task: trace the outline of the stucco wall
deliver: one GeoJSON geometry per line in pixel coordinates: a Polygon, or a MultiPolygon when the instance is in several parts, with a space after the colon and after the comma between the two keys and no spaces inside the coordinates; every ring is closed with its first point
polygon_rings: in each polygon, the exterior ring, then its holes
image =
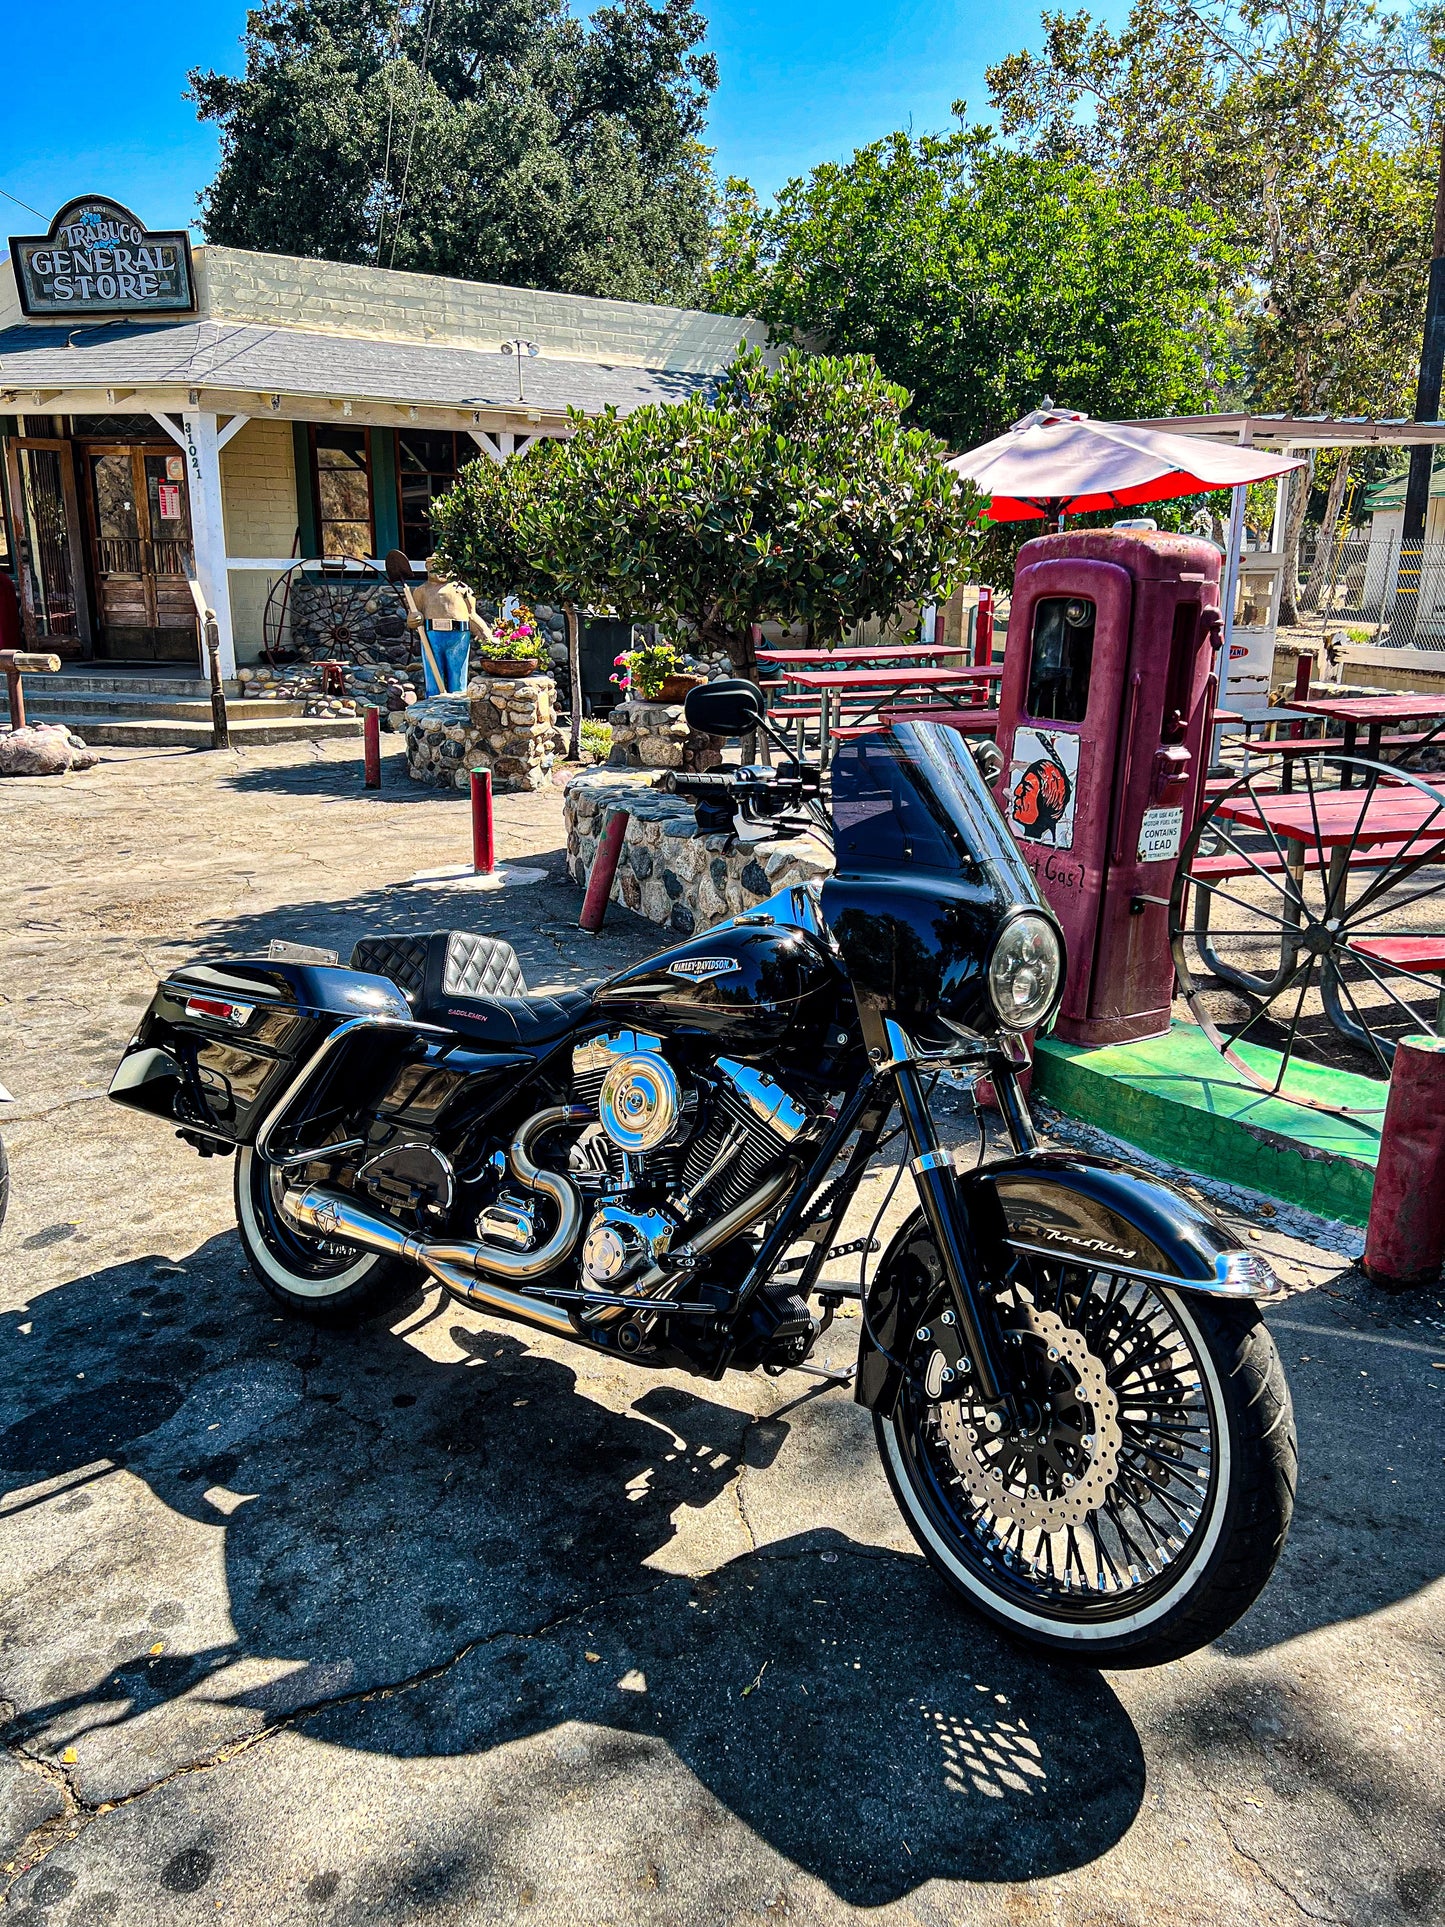
{"type": "MultiPolygon", "coordinates": [[[[284,556],[292,553],[297,527],[297,506],[292,429],[288,421],[252,419],[237,434],[221,453],[223,505],[228,553],[235,556],[284,556]]],[[[231,607],[238,663],[253,661],[261,654],[264,604],[276,576],[247,571],[230,575],[231,607]]]]}
{"type": "Polygon", "coordinates": [[[548,355],[639,366],[713,373],[725,368],[744,339],[765,343],[767,332],[762,323],[661,306],[610,301],[308,259],[208,246],[195,251],[200,310],[216,318],[293,327],[322,332],[495,350],[502,340],[519,335],[532,340],[548,355]]]}

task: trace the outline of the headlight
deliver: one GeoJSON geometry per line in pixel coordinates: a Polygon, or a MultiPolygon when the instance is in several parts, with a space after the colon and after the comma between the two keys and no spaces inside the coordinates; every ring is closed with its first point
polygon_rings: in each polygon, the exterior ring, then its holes
{"type": "Polygon", "coordinates": [[[1038,1024],[1053,1008],[1062,980],[1064,964],[1063,947],[1056,929],[1047,919],[1034,913],[1024,913],[1009,920],[995,945],[988,969],[989,992],[995,1010],[1003,1025],[1021,1031],[1038,1024]]]}

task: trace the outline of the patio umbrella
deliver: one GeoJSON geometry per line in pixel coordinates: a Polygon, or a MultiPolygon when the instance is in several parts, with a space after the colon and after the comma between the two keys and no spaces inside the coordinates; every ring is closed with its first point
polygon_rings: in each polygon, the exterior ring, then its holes
{"type": "Polygon", "coordinates": [[[995,439],[949,461],[946,465],[991,497],[988,515],[996,522],[1045,517],[1057,524],[1064,515],[1126,509],[1219,487],[1236,487],[1276,477],[1303,464],[1298,458],[1103,420],[1046,404],[995,439]]]}

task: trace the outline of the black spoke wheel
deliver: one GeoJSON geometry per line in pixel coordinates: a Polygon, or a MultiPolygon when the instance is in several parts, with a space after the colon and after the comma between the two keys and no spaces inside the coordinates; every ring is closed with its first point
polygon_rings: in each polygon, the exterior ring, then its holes
{"type": "Polygon", "coordinates": [[[1187,1296],[1161,1284],[1024,1258],[998,1300],[1004,1350],[1023,1416],[1018,1428],[992,1432],[968,1370],[946,1338],[947,1300],[932,1239],[919,1221],[884,1262],[920,1266],[935,1285],[932,1306],[908,1344],[902,1393],[893,1414],[875,1419],[885,1471],[912,1531],[934,1566],[968,1603],[1034,1644],[1099,1663],[1151,1663],[1193,1650],[1233,1624],[1264,1586],[1282,1547],[1292,1505],[1296,1454],[1289,1398],[1276,1352],[1256,1308],[1250,1303],[1187,1296]]]}

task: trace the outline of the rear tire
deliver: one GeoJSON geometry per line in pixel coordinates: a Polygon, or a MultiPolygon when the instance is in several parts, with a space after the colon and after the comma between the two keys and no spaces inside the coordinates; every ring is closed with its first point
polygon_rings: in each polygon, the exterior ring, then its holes
{"type": "Polygon", "coordinates": [[[312,1237],[292,1226],[279,1209],[283,1185],[280,1170],[260,1159],[249,1145],[237,1152],[234,1187],[238,1231],[250,1268],[273,1299],[295,1315],[318,1325],[355,1326],[391,1308],[418,1282],[416,1272],[396,1259],[337,1242],[312,1237]]]}
{"type": "MultiPolygon", "coordinates": [[[[874,1419],[885,1476],[911,1531],[935,1571],[966,1605],[1039,1650],[1092,1665],[1143,1666],[1178,1658],[1214,1640],[1239,1619],[1262,1591],[1278,1559],[1289,1527],[1297,1478],[1297,1451],[1289,1391],[1273,1341],[1254,1303],[1207,1298],[1135,1282],[1114,1301],[1118,1312],[1100,1320],[1094,1293],[1101,1275],[1066,1271],[1037,1264],[1027,1284],[1029,1304],[1048,1307],[1086,1337],[1117,1396],[1122,1445],[1109,1485],[1076,1533],[1001,1524],[999,1509],[973,1496],[940,1417],[948,1408],[930,1395],[915,1351],[894,1413],[874,1419]],[[1143,1378],[1137,1359],[1152,1342],[1154,1363],[1143,1378]],[[1121,1327],[1114,1357],[1108,1340],[1114,1326],[1121,1327]],[[1118,1522],[1130,1536],[1121,1557],[1118,1522]],[[1161,1490],[1177,1520],[1161,1510],[1161,1490]],[[1186,1428],[1198,1439],[1183,1449],[1186,1428]]],[[[926,1233],[914,1237],[908,1255],[942,1282],[936,1254],[926,1233]]],[[[1125,1281],[1104,1279],[1105,1296],[1125,1281]]]]}

